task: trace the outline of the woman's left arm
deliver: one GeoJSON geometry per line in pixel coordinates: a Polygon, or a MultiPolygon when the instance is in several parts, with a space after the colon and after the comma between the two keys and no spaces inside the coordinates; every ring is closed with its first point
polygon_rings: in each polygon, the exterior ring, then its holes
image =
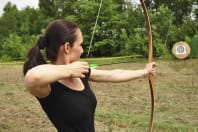
{"type": "Polygon", "coordinates": [[[101,82],[123,82],[132,80],[140,78],[147,77],[150,73],[154,75],[155,75],[156,69],[156,63],[154,62],[150,63],[148,63],[144,69],[140,70],[123,70],[119,69],[111,70],[102,70],[92,69],[91,72],[90,77],[90,81],[101,82]]]}

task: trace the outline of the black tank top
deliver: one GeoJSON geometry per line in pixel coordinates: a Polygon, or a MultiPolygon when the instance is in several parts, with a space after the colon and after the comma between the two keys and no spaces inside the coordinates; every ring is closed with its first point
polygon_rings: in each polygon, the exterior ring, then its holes
{"type": "Polygon", "coordinates": [[[96,98],[90,87],[88,83],[88,79],[90,72],[87,74],[85,78],[81,79],[84,85],[84,90],[80,91],[77,91],[73,90],[58,82],[55,82],[51,84],[51,93],[47,97],[40,99],[37,98],[39,101],[43,109],[46,113],[49,118],[56,128],[57,128],[58,132],[95,132],[94,125],[94,115],[97,102],[96,98]]]}

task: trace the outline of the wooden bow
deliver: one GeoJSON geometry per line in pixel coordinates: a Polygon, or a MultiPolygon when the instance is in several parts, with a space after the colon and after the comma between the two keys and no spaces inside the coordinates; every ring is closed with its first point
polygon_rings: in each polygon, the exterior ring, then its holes
{"type": "MultiPolygon", "coordinates": [[[[152,38],[152,34],[150,22],[147,9],[145,5],[144,0],[140,0],[144,13],[146,21],[148,35],[149,43],[149,55],[148,60],[150,64],[153,60],[153,49],[152,38]]],[[[149,132],[152,132],[153,126],[154,117],[155,107],[155,101],[154,90],[154,86],[153,81],[154,83],[154,78],[152,74],[150,74],[149,77],[149,81],[151,96],[151,105],[152,109],[151,107],[150,121],[149,132]]],[[[94,36],[97,23],[100,12],[100,11],[102,4],[102,0],[101,0],[99,10],[98,8],[98,13],[95,24],[93,32],[90,43],[87,55],[87,60],[89,55],[89,54],[92,43],[93,38],[94,36]]]]}
{"type": "MultiPolygon", "coordinates": [[[[150,64],[153,60],[153,49],[152,38],[152,34],[150,22],[147,9],[145,4],[144,1],[145,0],[140,0],[144,13],[144,14],[146,21],[148,35],[149,43],[149,53],[148,60],[150,64]]],[[[150,121],[149,132],[152,132],[153,126],[154,117],[155,107],[155,102],[154,87],[154,78],[152,74],[149,75],[150,94],[151,92],[151,105],[152,109],[151,107],[150,121]]]]}

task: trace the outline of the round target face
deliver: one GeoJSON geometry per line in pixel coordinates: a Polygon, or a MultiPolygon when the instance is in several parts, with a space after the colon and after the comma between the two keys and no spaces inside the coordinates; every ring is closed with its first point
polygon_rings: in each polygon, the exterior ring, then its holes
{"type": "Polygon", "coordinates": [[[186,53],[186,49],[184,45],[178,45],[180,46],[176,46],[176,54],[185,54],[186,53]]]}
{"type": "Polygon", "coordinates": [[[188,44],[185,42],[181,42],[183,41],[179,42],[178,42],[173,45],[172,52],[175,57],[179,59],[184,59],[189,56],[190,52],[190,48],[188,44]]]}

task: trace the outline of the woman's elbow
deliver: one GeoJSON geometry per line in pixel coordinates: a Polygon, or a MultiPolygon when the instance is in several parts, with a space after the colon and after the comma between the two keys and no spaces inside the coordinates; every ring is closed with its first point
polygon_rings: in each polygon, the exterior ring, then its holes
{"type": "Polygon", "coordinates": [[[39,79],[40,78],[38,74],[35,73],[30,70],[30,71],[27,72],[25,76],[25,80],[24,78],[25,82],[25,87],[28,88],[35,87],[39,79]]]}

